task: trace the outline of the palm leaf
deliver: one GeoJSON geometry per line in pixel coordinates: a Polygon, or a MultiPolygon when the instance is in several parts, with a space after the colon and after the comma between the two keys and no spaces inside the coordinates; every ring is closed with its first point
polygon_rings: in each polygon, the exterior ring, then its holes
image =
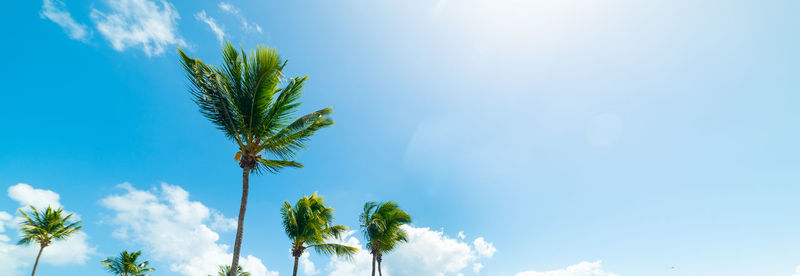
{"type": "Polygon", "coordinates": [[[353,255],[358,252],[359,248],[339,244],[324,243],[320,244],[314,244],[309,247],[313,248],[317,253],[324,255],[331,256],[336,256],[348,258],[352,258],[353,255]]]}

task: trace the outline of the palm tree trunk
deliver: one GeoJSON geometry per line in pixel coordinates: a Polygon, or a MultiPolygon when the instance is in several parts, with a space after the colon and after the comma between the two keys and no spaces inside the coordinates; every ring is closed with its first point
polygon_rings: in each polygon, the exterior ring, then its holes
{"type": "Polygon", "coordinates": [[[36,258],[35,262],[31,276],[34,276],[37,268],[40,257],[44,248],[44,246],[40,246],[40,249],[36,258]]]}
{"type": "Polygon", "coordinates": [[[371,275],[374,276],[375,276],[375,270],[376,260],[376,256],[373,252],[372,261],[372,271],[371,275]]]}
{"type": "Polygon", "coordinates": [[[296,276],[297,274],[298,266],[299,256],[295,256],[294,259],[294,265],[293,272],[293,276],[296,276]]]}
{"type": "Polygon", "coordinates": [[[379,255],[377,258],[377,262],[378,272],[380,276],[382,276],[381,268],[382,256],[379,255]]]}
{"type": "Polygon", "coordinates": [[[243,232],[243,223],[247,205],[247,201],[249,186],[249,176],[250,168],[244,167],[243,170],[242,194],[239,214],[238,219],[238,223],[237,230],[234,247],[232,263],[230,272],[229,276],[237,276],[238,270],[239,265],[238,264],[239,259],[242,240],[243,232]]]}

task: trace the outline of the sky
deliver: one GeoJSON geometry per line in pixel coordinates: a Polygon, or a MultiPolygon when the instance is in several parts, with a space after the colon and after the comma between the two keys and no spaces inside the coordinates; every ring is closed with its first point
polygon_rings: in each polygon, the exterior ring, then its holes
{"type": "MultiPolygon", "coordinates": [[[[297,158],[306,168],[252,177],[242,253],[242,266],[255,276],[291,275],[292,260],[279,215],[280,204],[318,191],[336,211],[336,222],[352,229],[340,242],[363,246],[357,218],[364,202],[393,200],[412,215],[408,243],[383,258],[386,275],[490,275],[545,276],[800,275],[799,133],[800,113],[800,22],[798,1],[676,0],[475,0],[343,1],[34,0],[9,3],[0,12],[4,41],[0,117],[0,275],[28,275],[38,248],[17,245],[20,207],[58,205],[84,222],[81,233],[45,249],[36,275],[107,275],[99,261],[125,250],[141,250],[160,276],[203,276],[230,261],[241,189],[241,171],[233,157],[237,148],[203,118],[191,100],[177,54],[178,47],[210,64],[218,64],[223,40],[250,50],[259,44],[275,47],[288,62],[287,76],[308,76],[301,113],[333,106],[336,125],[320,131],[297,158]]],[[[368,275],[370,258],[364,251],[351,261],[312,254],[302,256],[299,275],[368,275]]]]}

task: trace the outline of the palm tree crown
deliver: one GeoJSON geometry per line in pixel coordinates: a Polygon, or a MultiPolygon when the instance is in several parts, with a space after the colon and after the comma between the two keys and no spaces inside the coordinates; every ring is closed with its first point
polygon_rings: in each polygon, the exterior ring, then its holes
{"type": "Polygon", "coordinates": [[[29,214],[19,209],[25,220],[21,223],[22,237],[18,244],[23,245],[27,245],[36,242],[42,247],[50,245],[53,241],[65,239],[75,232],[81,229],[80,221],[71,222],[69,221],[73,214],[69,214],[64,216],[62,207],[55,210],[48,206],[44,211],[38,211],[35,207],[30,206],[32,212],[29,214]]]}
{"type": "Polygon", "coordinates": [[[407,241],[407,234],[400,226],[411,222],[411,218],[409,214],[399,208],[399,205],[393,201],[383,203],[369,202],[365,203],[363,211],[360,217],[360,225],[365,238],[368,242],[365,245],[373,256],[373,276],[375,260],[378,264],[378,270],[381,275],[380,268],[383,254],[387,253],[393,250],[399,243],[407,241]]]}
{"type": "Polygon", "coordinates": [[[138,262],[138,258],[141,256],[141,251],[133,252],[122,251],[118,257],[109,257],[105,260],[101,262],[106,268],[110,272],[116,275],[125,276],[150,276],[147,272],[153,271],[156,269],[147,267],[149,263],[148,261],[138,262]]]}
{"type": "MultiPolygon", "coordinates": [[[[218,276],[229,276],[231,271],[230,272],[231,268],[229,265],[220,265],[219,268],[218,276]]],[[[252,275],[248,272],[243,271],[241,266],[239,266],[237,274],[239,275],[237,276],[248,276],[252,275]]],[[[213,275],[209,275],[207,276],[211,276],[213,275]]]]}
{"type": "Polygon", "coordinates": [[[295,259],[294,276],[297,272],[297,262],[299,258],[307,248],[312,248],[318,253],[326,255],[332,255],[350,257],[358,251],[358,248],[328,242],[328,240],[341,238],[342,234],[347,231],[347,227],[342,225],[331,225],[334,216],[332,208],[325,206],[323,198],[315,193],[313,195],[300,198],[293,207],[288,201],[284,203],[281,212],[285,232],[292,241],[292,255],[295,259]]]}
{"type": "Polygon", "coordinates": [[[326,116],[332,112],[332,108],[325,108],[300,117],[292,122],[293,115],[300,104],[301,91],[308,76],[291,78],[284,88],[278,88],[284,77],[282,71],[288,60],[281,59],[277,54],[276,50],[260,46],[248,56],[244,50],[238,51],[228,42],[223,48],[223,66],[218,68],[205,64],[198,59],[189,57],[179,49],[185,71],[190,84],[190,91],[202,114],[220,129],[229,138],[235,141],[239,148],[235,158],[242,168],[247,168],[257,172],[275,172],[284,167],[302,167],[301,164],[290,160],[298,150],[303,148],[306,141],[319,129],[333,124],[332,120],[326,116]]]}

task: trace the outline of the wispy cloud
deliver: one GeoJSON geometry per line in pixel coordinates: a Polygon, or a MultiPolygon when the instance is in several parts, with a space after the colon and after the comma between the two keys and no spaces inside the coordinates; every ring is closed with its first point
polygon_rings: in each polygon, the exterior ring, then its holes
{"type": "Polygon", "coordinates": [[[66,5],[62,2],[58,0],[44,0],[40,16],[45,19],[47,19],[61,26],[71,39],[87,42],[91,35],[91,33],[87,25],[78,23],[74,19],[66,9],[66,5]]]}
{"type": "Polygon", "coordinates": [[[177,32],[177,21],[180,17],[173,5],[166,1],[160,1],[160,5],[148,0],[105,0],[110,9],[109,13],[95,9],[91,10],[91,18],[96,23],[98,31],[109,41],[115,50],[122,51],[129,47],[140,47],[147,56],[161,55],[167,47],[175,45],[182,46],[187,45],[177,32]]]}
{"type": "Polygon", "coordinates": [[[229,3],[224,2],[220,2],[218,6],[220,9],[233,15],[240,19],[241,23],[242,21],[243,29],[247,32],[255,32],[262,33],[262,29],[258,24],[251,22],[246,19],[238,8],[229,3]]]}
{"type": "Polygon", "coordinates": [[[224,37],[226,36],[224,29],[222,26],[218,25],[215,19],[209,16],[207,16],[205,10],[201,10],[201,11],[196,14],[195,13],[195,18],[198,20],[207,24],[220,42],[224,41],[224,37]]]}

